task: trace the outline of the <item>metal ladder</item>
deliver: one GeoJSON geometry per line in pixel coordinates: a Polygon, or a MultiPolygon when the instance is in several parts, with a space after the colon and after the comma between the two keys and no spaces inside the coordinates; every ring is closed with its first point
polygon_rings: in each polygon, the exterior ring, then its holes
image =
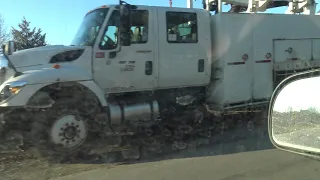
{"type": "MultiPolygon", "coordinates": [[[[320,15],[320,13],[316,13],[316,7],[317,3],[313,0],[202,0],[203,6],[204,4],[203,8],[209,10],[207,11],[211,11],[213,10],[209,8],[215,7],[215,11],[222,12],[222,4],[226,4],[226,5],[230,4],[232,8],[230,12],[238,13],[243,12],[250,13],[265,12],[267,9],[272,8],[284,6],[288,6],[288,8],[285,14],[295,14],[316,15],[320,15]]],[[[189,8],[193,8],[193,1],[195,0],[187,0],[187,7],[189,8]]]]}

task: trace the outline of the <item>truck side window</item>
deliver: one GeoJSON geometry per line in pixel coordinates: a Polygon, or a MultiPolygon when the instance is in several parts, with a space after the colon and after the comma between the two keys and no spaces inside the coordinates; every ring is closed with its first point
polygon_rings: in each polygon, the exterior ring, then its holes
{"type": "Polygon", "coordinates": [[[131,29],[132,33],[132,44],[138,44],[147,43],[148,39],[148,30],[149,14],[147,10],[133,10],[132,13],[132,25],[131,29]]]}
{"type": "MultiPolygon", "coordinates": [[[[138,44],[147,43],[148,39],[148,25],[149,15],[147,10],[132,10],[132,24],[131,28],[132,36],[132,44],[138,44]]],[[[99,46],[100,49],[105,50],[111,50],[116,48],[117,47],[117,43],[118,37],[117,39],[118,26],[120,22],[119,15],[119,11],[113,11],[112,15],[110,17],[104,33],[104,35],[101,40],[99,46]]]]}
{"type": "Polygon", "coordinates": [[[111,16],[110,17],[106,27],[104,31],[104,34],[101,40],[100,41],[99,48],[103,50],[108,50],[115,49],[117,46],[117,36],[118,26],[120,22],[119,11],[115,10],[116,11],[113,11],[111,16]]]}
{"type": "Polygon", "coordinates": [[[198,41],[198,36],[197,15],[196,13],[182,12],[166,12],[167,35],[167,39],[168,43],[197,43],[198,41]]]}

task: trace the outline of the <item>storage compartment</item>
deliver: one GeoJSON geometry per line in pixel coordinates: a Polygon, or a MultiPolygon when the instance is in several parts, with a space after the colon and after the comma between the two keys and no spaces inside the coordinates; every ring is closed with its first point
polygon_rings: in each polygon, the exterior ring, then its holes
{"type": "Polygon", "coordinates": [[[320,32],[318,27],[320,27],[320,18],[316,16],[288,15],[284,14],[232,14],[220,13],[212,17],[212,23],[213,51],[213,65],[212,82],[208,91],[208,102],[214,107],[221,108],[229,105],[236,106],[242,105],[245,106],[252,102],[264,102],[270,98],[275,87],[277,80],[274,75],[274,72],[279,70],[283,74],[291,74],[295,71],[317,67],[320,65],[320,32]],[[244,61],[243,55],[247,55],[244,61]],[[304,30],[308,28],[308,33],[304,30]]]}
{"type": "Polygon", "coordinates": [[[274,40],[274,44],[275,58],[274,57],[275,63],[289,61],[300,61],[311,60],[312,58],[312,39],[296,39],[292,40],[288,39],[283,39],[285,40],[274,40]]]}

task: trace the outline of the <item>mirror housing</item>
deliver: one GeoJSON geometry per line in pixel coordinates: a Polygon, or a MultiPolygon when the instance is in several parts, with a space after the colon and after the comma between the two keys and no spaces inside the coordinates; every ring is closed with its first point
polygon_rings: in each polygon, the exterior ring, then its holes
{"type": "Polygon", "coordinates": [[[120,39],[120,44],[123,46],[130,46],[131,44],[131,5],[127,4],[120,4],[119,8],[120,16],[120,23],[119,27],[120,39]]]}
{"type": "Polygon", "coordinates": [[[2,46],[3,52],[4,54],[8,55],[12,55],[12,53],[16,51],[15,45],[14,41],[8,41],[7,43],[2,46]]]}
{"type": "Polygon", "coordinates": [[[276,88],[272,96],[270,103],[268,115],[268,121],[269,137],[274,146],[279,149],[313,158],[320,159],[320,145],[319,141],[320,133],[320,105],[319,101],[320,97],[320,69],[317,69],[295,74],[290,76],[282,81],[276,88]]]}

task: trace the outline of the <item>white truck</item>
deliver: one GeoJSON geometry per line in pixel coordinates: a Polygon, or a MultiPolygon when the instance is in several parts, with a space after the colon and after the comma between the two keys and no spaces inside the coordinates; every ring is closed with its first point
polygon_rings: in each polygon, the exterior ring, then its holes
{"type": "Polygon", "coordinates": [[[173,149],[187,148],[186,137],[206,137],[232,126],[240,120],[251,126],[255,123],[250,115],[255,115],[266,108],[275,86],[285,77],[296,72],[320,67],[320,17],[315,14],[315,1],[261,1],[229,0],[225,2],[248,9],[246,13],[221,12],[222,1],[206,1],[203,9],[192,8],[192,1],[188,1],[189,8],[142,6],[133,6],[120,1],[120,5],[102,6],[91,11],[86,15],[70,46],[55,45],[15,51],[13,42],[9,42],[5,47],[5,60],[9,61],[5,82],[0,86],[1,96],[0,109],[2,113],[2,133],[4,137],[11,131],[24,133],[25,144],[32,143],[45,157],[68,156],[82,152],[100,152],[94,148],[107,146],[120,151],[125,158],[139,158],[139,150],[143,147],[160,153],[165,144],[171,143],[173,149]],[[289,6],[288,14],[266,14],[257,12],[282,5],[289,6]],[[217,11],[216,15],[211,15],[209,11],[217,11]]]}

